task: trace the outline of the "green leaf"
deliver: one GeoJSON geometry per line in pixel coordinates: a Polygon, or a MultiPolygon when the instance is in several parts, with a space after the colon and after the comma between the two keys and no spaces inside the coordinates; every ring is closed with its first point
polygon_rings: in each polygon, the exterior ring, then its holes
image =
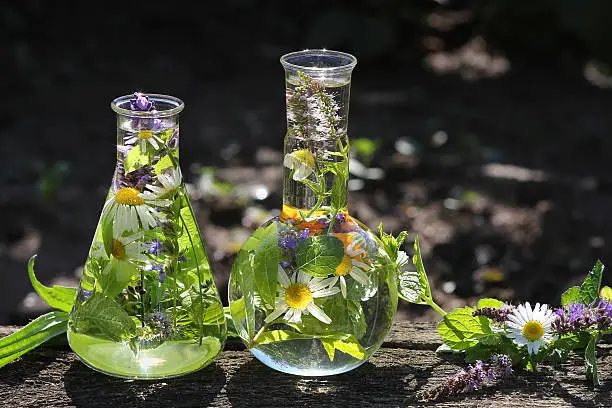
{"type": "Polygon", "coordinates": [[[423,297],[425,291],[421,284],[421,280],[417,271],[409,271],[402,268],[397,275],[398,283],[399,296],[403,299],[411,303],[423,303],[422,297],[423,297]]]}
{"type": "Polygon", "coordinates": [[[346,299],[341,296],[337,296],[325,303],[324,308],[325,311],[332,321],[329,326],[331,331],[350,334],[359,339],[366,333],[367,326],[362,308],[360,302],[346,299]]]}
{"type": "Polygon", "coordinates": [[[405,231],[400,232],[397,237],[393,237],[393,236],[384,232],[382,222],[379,225],[379,237],[383,248],[393,263],[395,264],[397,261],[399,249],[406,238],[408,237],[408,233],[405,231]]]}
{"type": "Polygon", "coordinates": [[[296,260],[297,268],[302,271],[316,277],[324,278],[335,273],[335,269],[341,262],[344,256],[344,247],[341,241],[336,237],[329,235],[322,235],[303,240],[298,243],[296,251],[296,260]]]}
{"type": "MultiPolygon", "coordinates": [[[[244,302],[244,297],[238,301],[231,303],[230,306],[223,307],[224,316],[226,321],[227,331],[227,336],[232,337],[239,338],[238,330],[235,328],[234,321],[232,317],[232,304],[237,303],[244,302]]],[[[240,307],[240,309],[244,310],[244,306],[240,307]]]]}
{"type": "Polygon", "coordinates": [[[419,277],[419,279],[422,289],[422,298],[431,299],[431,291],[427,275],[424,266],[421,255],[418,235],[416,235],[414,243],[414,250],[415,252],[412,259],[415,266],[416,266],[419,277]]]}
{"type": "Polygon", "coordinates": [[[255,306],[253,272],[251,274],[250,254],[246,251],[240,251],[237,256],[235,261],[232,266],[231,279],[231,283],[234,287],[234,292],[242,293],[243,297],[235,300],[230,300],[230,310],[235,327],[238,329],[238,333],[243,340],[250,342],[255,333],[255,306]]]}
{"type": "Polygon", "coordinates": [[[311,339],[316,336],[291,331],[281,330],[274,330],[272,331],[265,331],[260,334],[259,335],[255,344],[252,345],[252,347],[256,347],[262,345],[279,342],[292,340],[307,339],[311,339]]]}
{"type": "Polygon", "coordinates": [[[466,350],[465,361],[469,363],[472,363],[478,360],[484,361],[488,360],[495,351],[495,349],[488,346],[484,344],[478,344],[466,350]]]}
{"type": "Polygon", "coordinates": [[[362,360],[364,359],[366,354],[365,350],[357,340],[353,336],[349,336],[345,338],[321,338],[320,340],[328,354],[331,361],[333,361],[335,356],[335,350],[339,350],[357,359],[362,360]]]}
{"type": "Polygon", "coordinates": [[[165,155],[155,164],[154,168],[155,174],[159,175],[163,172],[162,171],[170,167],[174,167],[174,163],[169,155],[165,155]]]}
{"type": "Polygon", "coordinates": [[[585,366],[587,377],[592,381],[594,386],[599,386],[600,384],[598,376],[597,367],[596,350],[596,346],[598,339],[598,333],[592,334],[585,350],[585,366]]]}
{"type": "Polygon", "coordinates": [[[141,152],[140,144],[138,144],[132,148],[125,159],[124,166],[126,173],[129,173],[148,164],[149,164],[149,159],[145,152],[141,152]]]}
{"type": "Polygon", "coordinates": [[[253,258],[253,270],[255,282],[259,295],[265,303],[272,306],[275,304],[275,300],[278,287],[278,276],[279,260],[281,252],[278,243],[278,235],[275,222],[265,228],[269,231],[258,247],[253,258]]]}
{"type": "Polygon", "coordinates": [[[574,303],[581,303],[581,294],[580,287],[576,286],[572,286],[574,287],[571,287],[562,294],[561,298],[561,302],[563,306],[567,306],[574,303]]]}
{"type": "Polygon", "coordinates": [[[341,209],[347,206],[347,191],[348,171],[347,167],[348,163],[345,159],[341,162],[336,163],[335,170],[334,172],[335,176],[334,182],[332,186],[331,193],[331,199],[330,203],[333,209],[341,209]]]}
{"type": "Polygon", "coordinates": [[[69,314],[63,311],[54,311],[43,315],[34,320],[16,332],[10,335],[0,339],[0,367],[2,367],[54,337],[62,333],[66,332],[69,314]]]}
{"type": "Polygon", "coordinates": [[[484,298],[479,300],[477,306],[479,309],[484,308],[494,308],[496,309],[502,307],[505,303],[499,300],[492,298],[484,298]]]}
{"type": "Polygon", "coordinates": [[[602,274],[604,269],[604,265],[598,260],[594,266],[588,274],[580,288],[580,294],[582,303],[587,306],[596,301],[599,297],[600,285],[601,287],[602,274]]]}
{"type": "Polygon", "coordinates": [[[601,297],[607,299],[608,301],[612,301],[612,288],[608,286],[606,286],[601,289],[600,294],[601,297]]]}
{"type": "Polygon", "coordinates": [[[94,325],[106,335],[115,341],[119,341],[128,338],[134,334],[136,329],[135,324],[132,319],[124,309],[116,302],[99,294],[94,294],[75,310],[78,319],[84,320],[94,325]]]}
{"type": "Polygon", "coordinates": [[[442,336],[444,343],[456,350],[465,350],[473,346],[478,342],[478,338],[491,333],[490,329],[487,324],[483,326],[483,321],[477,318],[472,316],[474,309],[469,307],[455,309],[451,312],[445,315],[437,328],[438,333],[442,336]]]}
{"type": "Polygon", "coordinates": [[[110,216],[110,212],[103,217],[102,222],[102,237],[105,251],[107,256],[110,257],[112,252],[113,232],[113,228],[114,218],[110,216]]]}
{"type": "Polygon", "coordinates": [[[33,255],[28,262],[28,272],[31,283],[35,290],[47,304],[53,308],[66,312],[70,312],[72,308],[77,291],[76,288],[72,288],[55,285],[51,288],[45,286],[35,277],[34,266],[37,255],[33,255]]]}

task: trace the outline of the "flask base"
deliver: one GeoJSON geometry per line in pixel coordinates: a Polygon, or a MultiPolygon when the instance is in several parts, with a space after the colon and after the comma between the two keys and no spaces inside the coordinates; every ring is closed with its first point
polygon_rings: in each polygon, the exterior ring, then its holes
{"type": "Polygon", "coordinates": [[[80,334],[69,330],[68,335],[69,345],[81,361],[89,367],[99,372],[116,377],[128,379],[155,379],[176,377],[194,372],[208,365],[218,354],[221,348],[219,340],[213,337],[206,337],[202,339],[201,345],[192,341],[167,341],[155,348],[141,349],[135,354],[127,342],[116,342],[92,336],[80,334]]]}

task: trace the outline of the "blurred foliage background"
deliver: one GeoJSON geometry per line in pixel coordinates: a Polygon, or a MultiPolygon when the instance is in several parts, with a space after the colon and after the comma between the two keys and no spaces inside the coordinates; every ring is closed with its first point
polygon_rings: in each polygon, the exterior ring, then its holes
{"type": "MultiPolygon", "coordinates": [[[[612,181],[607,160],[610,150],[612,87],[612,3],[606,0],[533,0],[527,3],[508,0],[314,1],[293,3],[247,0],[216,2],[53,2],[21,0],[0,5],[0,49],[3,99],[0,114],[0,255],[3,283],[0,287],[0,323],[23,323],[45,308],[27,283],[26,258],[39,252],[38,273],[44,282],[76,285],[114,169],[115,118],[108,105],[113,98],[137,90],[172,94],[183,99],[187,106],[182,117],[181,160],[221,294],[225,300],[227,279],[235,252],[257,225],[279,212],[281,201],[279,186],[285,125],[283,74],[278,59],[284,53],[305,48],[329,48],[353,53],[360,59],[353,80],[349,133],[353,142],[349,204],[352,213],[374,229],[383,220],[387,231],[419,233],[435,296],[446,309],[472,303],[480,296],[494,296],[509,301],[527,300],[556,303],[561,292],[583,275],[596,259],[610,260],[612,233],[612,181]]],[[[429,320],[436,316],[423,308],[401,305],[398,318],[429,320]]]]}

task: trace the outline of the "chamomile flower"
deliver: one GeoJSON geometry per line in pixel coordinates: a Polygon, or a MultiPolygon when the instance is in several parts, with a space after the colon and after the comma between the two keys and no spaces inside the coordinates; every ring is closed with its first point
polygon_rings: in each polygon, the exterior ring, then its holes
{"type": "Polygon", "coordinates": [[[284,314],[284,318],[287,322],[300,324],[302,314],[310,314],[325,324],[331,324],[331,320],[320,307],[315,304],[314,299],[332,296],[339,292],[339,288],[329,288],[329,282],[331,278],[322,279],[311,276],[299,271],[290,278],[279,264],[278,271],[278,279],[281,287],[278,296],[275,301],[275,308],[273,312],[265,318],[265,323],[270,323],[279,317],[284,314]]]}
{"type": "Polygon", "coordinates": [[[156,194],[160,197],[166,197],[173,192],[180,186],[182,181],[182,177],[181,172],[179,168],[169,167],[157,176],[157,180],[161,183],[162,187],[147,184],[146,188],[156,194]]]}
{"type": "Polygon", "coordinates": [[[101,214],[114,220],[113,231],[115,235],[120,235],[125,231],[137,231],[141,224],[144,229],[154,228],[163,216],[153,207],[167,207],[172,203],[171,200],[158,198],[158,196],[151,192],[146,191],[142,192],[135,188],[129,187],[123,187],[116,192],[111,194],[110,198],[106,201],[101,214]]]}
{"type": "Polygon", "coordinates": [[[333,235],[342,241],[345,247],[345,254],[340,264],[336,267],[335,274],[330,283],[330,287],[334,286],[339,280],[341,293],[346,299],[347,293],[347,288],[346,277],[347,275],[354,279],[362,285],[367,285],[371,282],[366,272],[371,269],[369,265],[364,262],[364,255],[366,254],[365,245],[365,239],[359,233],[354,232],[350,233],[339,233],[333,235]]]}
{"type": "Polygon", "coordinates": [[[155,134],[153,130],[146,129],[142,129],[137,131],[137,132],[126,137],[124,140],[125,145],[133,145],[140,144],[141,153],[142,152],[146,151],[147,143],[151,145],[155,150],[159,150],[161,146],[164,146],[164,141],[160,137],[155,134]]]}
{"type": "Polygon", "coordinates": [[[553,311],[549,309],[548,305],[536,303],[535,307],[532,309],[530,303],[527,302],[523,305],[519,305],[512,313],[508,315],[506,322],[507,336],[513,340],[519,347],[526,346],[529,354],[537,354],[540,347],[548,343],[552,340],[551,325],[555,318],[553,311]]]}
{"type": "Polygon", "coordinates": [[[315,159],[310,151],[302,149],[285,155],[283,165],[293,171],[293,180],[300,181],[308,178],[314,170],[315,163],[315,159]]]}

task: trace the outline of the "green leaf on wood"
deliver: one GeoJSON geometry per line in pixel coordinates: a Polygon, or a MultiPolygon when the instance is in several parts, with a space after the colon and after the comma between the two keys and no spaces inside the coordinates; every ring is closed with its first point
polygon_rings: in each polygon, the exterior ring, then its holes
{"type": "Polygon", "coordinates": [[[581,292],[580,287],[576,286],[572,286],[574,287],[571,287],[562,294],[561,298],[561,302],[563,306],[567,306],[574,303],[581,303],[581,292]]]}
{"type": "Polygon", "coordinates": [[[341,262],[344,256],[344,247],[341,241],[336,237],[329,235],[321,235],[300,241],[297,246],[296,253],[296,263],[298,269],[313,276],[323,278],[335,273],[335,269],[341,262]]]}
{"type": "Polygon", "coordinates": [[[47,304],[53,308],[66,312],[70,312],[72,308],[74,300],[76,296],[76,288],[72,288],[55,285],[51,288],[45,286],[35,277],[34,266],[37,255],[33,255],[28,262],[28,272],[31,283],[35,290],[47,304]]]}
{"type": "Polygon", "coordinates": [[[596,346],[598,339],[598,333],[592,334],[585,350],[585,366],[587,378],[591,379],[595,387],[600,385],[598,376],[597,367],[596,350],[596,346]]]}
{"type": "Polygon", "coordinates": [[[588,306],[599,298],[599,294],[604,266],[599,260],[598,260],[594,266],[589,272],[583,283],[580,287],[580,292],[581,300],[583,304],[588,306]]]}
{"type": "Polygon", "coordinates": [[[490,335],[491,331],[486,320],[481,320],[471,315],[475,309],[468,307],[454,309],[452,312],[445,315],[437,328],[438,333],[442,336],[444,343],[456,350],[465,350],[473,346],[478,342],[478,338],[486,335],[490,335]]]}
{"type": "Polygon", "coordinates": [[[264,303],[273,306],[275,302],[276,294],[278,287],[278,276],[279,260],[281,252],[278,243],[278,235],[275,223],[273,223],[264,229],[269,230],[265,237],[257,248],[253,258],[253,270],[255,282],[259,294],[264,303]]]}
{"type": "Polygon", "coordinates": [[[10,335],[0,339],[0,367],[2,367],[18,358],[22,355],[60,334],[66,332],[69,314],[63,311],[54,311],[43,315],[34,320],[16,332],[10,335]]]}
{"type": "Polygon", "coordinates": [[[90,298],[78,307],[75,312],[78,319],[86,321],[90,324],[94,325],[103,333],[115,341],[120,341],[128,338],[134,334],[136,329],[135,323],[125,310],[116,302],[99,294],[93,294],[90,298]]]}

